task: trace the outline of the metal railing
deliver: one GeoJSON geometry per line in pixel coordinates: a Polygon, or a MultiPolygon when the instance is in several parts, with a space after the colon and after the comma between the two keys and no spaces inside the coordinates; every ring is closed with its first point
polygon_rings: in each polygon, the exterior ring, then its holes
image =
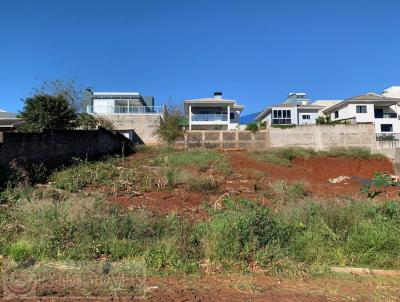
{"type": "Polygon", "coordinates": [[[191,120],[194,121],[227,121],[228,119],[228,115],[226,114],[192,114],[191,120]]]}
{"type": "Polygon", "coordinates": [[[379,141],[399,141],[400,139],[400,133],[379,133],[377,134],[376,135],[376,140],[379,141]]]}
{"type": "Polygon", "coordinates": [[[384,113],[380,115],[375,114],[375,118],[397,118],[397,113],[384,113]]]}
{"type": "Polygon", "coordinates": [[[163,114],[165,109],[164,106],[87,106],[87,111],[86,112],[90,114],[163,114]]]}

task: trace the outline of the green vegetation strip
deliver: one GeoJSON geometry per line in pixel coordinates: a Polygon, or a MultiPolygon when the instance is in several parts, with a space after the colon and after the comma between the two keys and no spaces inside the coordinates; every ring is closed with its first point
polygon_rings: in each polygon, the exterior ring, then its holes
{"type": "Polygon", "coordinates": [[[278,165],[285,166],[289,167],[292,166],[291,160],[298,157],[300,158],[319,157],[340,157],[356,159],[362,159],[367,160],[374,159],[381,160],[385,158],[385,156],[381,154],[373,154],[370,150],[363,148],[334,149],[327,151],[315,151],[310,149],[298,148],[277,148],[262,152],[254,152],[250,155],[255,159],[259,161],[263,161],[278,165]]]}

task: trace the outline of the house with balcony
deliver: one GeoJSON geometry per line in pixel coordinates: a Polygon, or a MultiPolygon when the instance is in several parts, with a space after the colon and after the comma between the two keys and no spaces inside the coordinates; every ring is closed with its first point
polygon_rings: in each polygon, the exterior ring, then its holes
{"type": "Polygon", "coordinates": [[[184,107],[185,113],[188,123],[189,130],[235,130],[239,128],[240,115],[245,106],[237,104],[237,100],[228,99],[224,99],[221,92],[215,92],[214,97],[208,98],[189,99],[184,101],[184,107]]]}
{"type": "Polygon", "coordinates": [[[143,96],[137,92],[96,92],[90,89],[85,90],[83,105],[83,111],[92,115],[101,117],[110,121],[113,125],[115,130],[137,143],[158,144],[158,139],[154,133],[157,128],[160,124],[163,118],[165,106],[155,106],[153,96],[143,96]]]}
{"type": "Polygon", "coordinates": [[[256,118],[256,122],[265,122],[267,126],[276,125],[309,125],[316,124],[316,119],[322,114],[321,111],[328,106],[339,101],[331,100],[321,100],[312,104],[306,93],[299,92],[294,93],[290,93],[288,97],[280,104],[266,107],[256,118]]]}
{"type": "Polygon", "coordinates": [[[395,98],[373,93],[368,93],[361,95],[346,99],[341,102],[323,110],[323,113],[331,118],[331,121],[356,124],[375,124],[375,131],[377,135],[377,139],[383,139],[387,137],[393,138],[400,133],[400,123],[398,114],[400,98],[395,98]]]}

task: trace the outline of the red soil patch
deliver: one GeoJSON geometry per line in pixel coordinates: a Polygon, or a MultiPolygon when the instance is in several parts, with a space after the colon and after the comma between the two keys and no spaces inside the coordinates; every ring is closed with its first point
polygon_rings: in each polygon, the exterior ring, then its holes
{"type": "Polygon", "coordinates": [[[248,178],[253,179],[258,177],[255,171],[264,173],[269,177],[276,180],[285,180],[289,182],[299,181],[303,181],[307,183],[311,192],[317,195],[323,196],[346,195],[358,195],[362,186],[359,180],[355,179],[350,179],[340,183],[332,184],[327,180],[341,176],[345,176],[364,179],[371,179],[374,173],[379,171],[390,174],[394,174],[392,163],[388,159],[376,160],[378,159],[367,160],[333,157],[323,157],[297,158],[292,161],[293,167],[285,167],[255,160],[249,157],[246,152],[229,152],[227,154],[231,164],[236,172],[241,174],[248,178]]]}
{"type": "Polygon", "coordinates": [[[171,191],[155,191],[144,193],[143,195],[130,197],[126,195],[120,195],[112,197],[110,201],[132,209],[144,209],[154,213],[165,215],[175,213],[180,216],[184,216],[192,220],[201,220],[207,217],[207,213],[203,207],[203,202],[210,199],[210,195],[193,192],[187,192],[182,189],[178,188],[171,191]]]}

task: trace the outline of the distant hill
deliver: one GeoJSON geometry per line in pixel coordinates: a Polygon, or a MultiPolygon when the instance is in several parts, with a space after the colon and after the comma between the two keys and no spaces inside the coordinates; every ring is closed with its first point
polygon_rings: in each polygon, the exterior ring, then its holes
{"type": "Polygon", "coordinates": [[[256,112],[258,113],[254,113],[243,116],[240,117],[240,124],[242,125],[246,125],[254,121],[255,119],[261,112],[256,112]]]}

